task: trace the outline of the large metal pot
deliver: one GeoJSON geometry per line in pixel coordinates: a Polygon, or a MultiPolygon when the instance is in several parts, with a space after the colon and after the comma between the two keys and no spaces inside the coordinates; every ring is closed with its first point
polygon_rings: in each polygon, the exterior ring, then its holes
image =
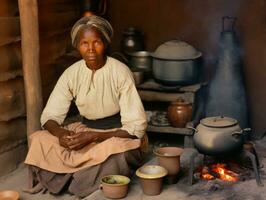
{"type": "Polygon", "coordinates": [[[166,42],[161,45],[156,49],[154,53],[151,54],[153,58],[153,64],[152,66],[153,76],[156,81],[162,84],[172,86],[192,84],[198,82],[200,63],[200,58],[202,54],[193,47],[187,43],[179,40],[172,40],[167,42],[166,42]]]}
{"type": "Polygon", "coordinates": [[[237,153],[242,149],[244,141],[243,133],[251,129],[241,129],[236,119],[231,118],[218,116],[219,117],[211,117],[205,118],[201,120],[199,125],[196,127],[195,132],[193,139],[194,140],[194,144],[198,151],[203,154],[215,156],[222,156],[233,153],[237,153]]]}

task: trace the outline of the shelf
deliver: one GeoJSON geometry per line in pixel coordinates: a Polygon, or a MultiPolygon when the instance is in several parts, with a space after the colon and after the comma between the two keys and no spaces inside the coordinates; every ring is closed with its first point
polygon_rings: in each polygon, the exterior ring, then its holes
{"type": "Polygon", "coordinates": [[[181,93],[184,92],[191,92],[193,93],[198,91],[201,87],[202,83],[195,84],[186,86],[165,86],[155,82],[153,79],[150,79],[141,84],[137,85],[137,88],[140,90],[149,90],[165,92],[181,93]]]}
{"type": "Polygon", "coordinates": [[[186,86],[180,86],[172,87],[164,86],[155,82],[153,79],[151,79],[137,86],[138,92],[140,96],[143,101],[166,101],[170,102],[175,100],[180,97],[187,101],[191,103],[193,103],[195,98],[195,93],[201,88],[202,84],[198,84],[186,86]]]}
{"type": "Polygon", "coordinates": [[[167,133],[183,135],[191,135],[189,136],[193,135],[193,131],[194,132],[192,129],[184,128],[178,128],[170,126],[158,126],[148,125],[147,130],[147,132],[163,133],[167,133]]]}
{"type": "Polygon", "coordinates": [[[186,101],[193,103],[194,102],[195,94],[190,92],[182,93],[172,93],[162,92],[146,90],[138,90],[140,97],[143,101],[170,101],[168,102],[174,101],[180,97],[181,97],[186,101]]]}

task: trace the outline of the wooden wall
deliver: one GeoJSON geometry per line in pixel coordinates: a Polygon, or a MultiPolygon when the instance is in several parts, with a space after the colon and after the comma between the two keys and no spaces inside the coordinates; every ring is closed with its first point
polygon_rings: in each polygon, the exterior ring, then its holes
{"type": "Polygon", "coordinates": [[[0,25],[1,29],[0,34],[0,167],[1,165],[0,176],[16,168],[17,164],[24,159],[26,152],[26,131],[25,102],[22,69],[20,37],[20,24],[18,12],[18,5],[17,0],[2,0],[0,8],[0,25]]]}
{"type": "Polygon", "coordinates": [[[73,25],[77,20],[80,16],[80,11],[78,1],[68,0],[41,0],[38,2],[39,12],[39,18],[40,40],[40,69],[42,82],[43,92],[44,106],[59,76],[63,70],[76,60],[75,57],[65,55],[72,50],[71,44],[70,31],[73,25]]]}
{"type": "Polygon", "coordinates": [[[250,115],[250,119],[253,130],[253,137],[260,138],[266,131],[265,117],[266,109],[266,92],[263,86],[266,80],[266,0],[214,0],[161,0],[109,0],[108,16],[114,28],[115,34],[112,47],[112,51],[120,51],[120,43],[122,36],[122,30],[130,26],[135,26],[144,32],[146,45],[149,51],[154,51],[158,45],[168,40],[175,38],[179,38],[191,44],[203,53],[206,80],[210,79],[215,69],[218,52],[219,35],[222,27],[222,17],[227,15],[237,17],[236,31],[243,47],[244,57],[244,68],[246,85],[249,103],[250,115]]]}
{"type": "MultiPolygon", "coordinates": [[[[26,116],[25,99],[22,66],[20,24],[18,5],[17,0],[2,0],[0,8],[0,25],[1,29],[0,34],[0,167],[0,176],[9,172],[16,168],[19,163],[24,160],[27,151],[26,132],[26,116]]],[[[73,50],[70,41],[70,30],[75,21],[80,17],[79,5],[77,1],[69,0],[47,0],[38,2],[39,10],[40,47],[40,67],[42,82],[44,103],[45,103],[59,76],[65,68],[74,62],[78,58],[71,56],[66,56],[67,52],[73,50]]]]}

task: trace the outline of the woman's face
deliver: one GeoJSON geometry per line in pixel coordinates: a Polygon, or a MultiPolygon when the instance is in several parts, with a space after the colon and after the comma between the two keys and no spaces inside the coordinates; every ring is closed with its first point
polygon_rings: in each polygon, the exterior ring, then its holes
{"type": "Polygon", "coordinates": [[[105,46],[100,34],[96,29],[90,28],[89,29],[85,29],[80,32],[80,37],[78,45],[78,49],[82,57],[86,62],[87,65],[90,69],[95,70],[100,68],[104,65],[106,61],[105,50],[105,46]]]}

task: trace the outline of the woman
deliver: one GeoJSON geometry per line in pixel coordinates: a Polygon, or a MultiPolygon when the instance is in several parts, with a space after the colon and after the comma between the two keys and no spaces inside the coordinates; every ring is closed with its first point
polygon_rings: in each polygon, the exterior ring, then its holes
{"type": "Polygon", "coordinates": [[[73,27],[71,32],[72,44],[80,53],[83,59],[73,64],[62,74],[49,98],[41,117],[41,124],[45,130],[39,131],[31,135],[30,142],[30,148],[25,162],[29,167],[35,187],[29,190],[30,193],[38,192],[42,189],[46,189],[50,192],[56,194],[62,191],[63,188],[68,187],[69,192],[80,197],[86,196],[97,189],[99,185],[101,177],[110,174],[120,174],[129,176],[134,168],[138,167],[141,163],[142,157],[142,148],[146,137],[145,132],[147,124],[145,112],[137,91],[130,71],[127,66],[118,61],[106,55],[106,50],[110,43],[113,32],[112,28],[108,21],[98,16],[82,17],[73,27]],[[63,122],[69,109],[70,103],[74,100],[80,113],[83,118],[82,122],[77,122],[62,128],[63,122]]]}

